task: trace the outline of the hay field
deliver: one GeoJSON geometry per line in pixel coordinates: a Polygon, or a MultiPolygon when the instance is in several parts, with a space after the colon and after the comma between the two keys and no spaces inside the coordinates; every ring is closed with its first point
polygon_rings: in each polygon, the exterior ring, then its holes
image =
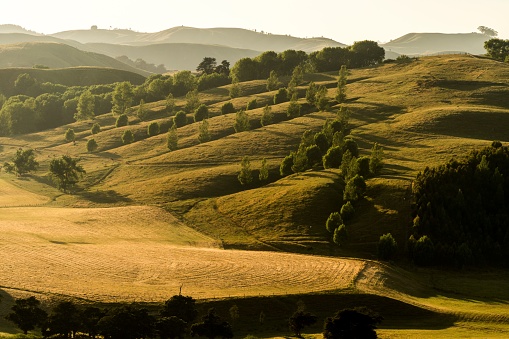
{"type": "Polygon", "coordinates": [[[40,205],[49,202],[50,198],[38,194],[29,192],[6,181],[0,178],[0,207],[28,206],[29,205],[40,205]]]}

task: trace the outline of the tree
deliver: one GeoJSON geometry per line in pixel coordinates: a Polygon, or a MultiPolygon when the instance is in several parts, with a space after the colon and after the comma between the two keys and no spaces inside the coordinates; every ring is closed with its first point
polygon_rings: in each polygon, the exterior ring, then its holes
{"type": "Polygon", "coordinates": [[[373,66],[382,63],[385,56],[385,50],[381,47],[374,41],[365,40],[356,42],[349,48],[352,55],[350,63],[350,67],[364,67],[373,66]]]}
{"type": "Polygon", "coordinates": [[[149,124],[147,128],[147,135],[151,137],[156,135],[160,133],[160,126],[157,122],[153,122],[149,124]]]}
{"type": "Polygon", "coordinates": [[[259,180],[262,182],[267,181],[269,176],[269,172],[266,158],[263,158],[259,172],[259,180]]]}
{"type": "Polygon", "coordinates": [[[180,294],[173,296],[169,299],[165,301],[163,308],[160,313],[162,317],[170,317],[174,316],[179,318],[183,320],[188,323],[192,323],[196,319],[198,312],[196,308],[196,300],[189,296],[184,296],[180,294]]]}
{"type": "Polygon", "coordinates": [[[340,210],[340,214],[342,218],[344,221],[348,221],[351,220],[355,213],[355,210],[351,202],[349,201],[348,201],[344,204],[343,204],[340,210]]]}
{"type": "Polygon", "coordinates": [[[166,110],[169,114],[172,114],[174,111],[176,107],[176,103],[174,97],[172,93],[169,93],[166,98],[165,104],[166,110]]]}
{"type": "Polygon", "coordinates": [[[45,327],[46,327],[44,331],[45,336],[50,335],[59,335],[65,338],[75,338],[76,332],[80,329],[81,325],[81,314],[75,304],[69,301],[64,301],[58,303],[52,310],[52,312],[48,318],[48,321],[45,327]]]}
{"type": "Polygon", "coordinates": [[[191,335],[194,336],[196,335],[206,337],[210,339],[213,339],[217,337],[228,338],[233,338],[233,334],[231,326],[228,322],[222,321],[222,319],[218,316],[213,308],[210,308],[206,316],[202,317],[202,322],[191,325],[191,335]]]}
{"type": "Polygon", "coordinates": [[[256,109],[258,107],[257,100],[256,98],[255,98],[251,100],[247,103],[246,107],[246,111],[249,110],[256,109]]]}
{"type": "Polygon", "coordinates": [[[307,90],[306,91],[306,101],[311,105],[315,106],[316,104],[316,98],[318,90],[318,89],[317,85],[313,82],[310,82],[307,90]]]}
{"type": "Polygon", "coordinates": [[[274,104],[277,104],[285,102],[288,100],[288,92],[286,88],[280,88],[276,94],[274,96],[274,104]]]}
{"type": "Polygon", "coordinates": [[[209,115],[209,111],[207,106],[204,104],[202,104],[195,110],[194,115],[194,121],[197,122],[201,121],[205,119],[208,119],[209,115]]]}
{"type": "Polygon", "coordinates": [[[128,116],[125,114],[120,114],[116,120],[115,125],[115,127],[118,127],[116,128],[126,126],[129,124],[128,116]]]}
{"type": "Polygon", "coordinates": [[[167,146],[170,151],[173,151],[177,149],[178,145],[178,140],[177,129],[175,124],[173,124],[171,128],[168,130],[167,139],[167,146]]]}
{"type": "Polygon", "coordinates": [[[347,74],[347,69],[345,65],[342,65],[339,72],[339,76],[337,88],[336,99],[337,103],[341,103],[345,102],[347,96],[346,95],[347,74]]]}
{"type": "Polygon", "coordinates": [[[296,87],[300,85],[304,80],[304,74],[303,67],[299,65],[293,69],[291,79],[288,85],[288,92],[290,96],[296,95],[298,96],[297,90],[296,87]]]}
{"type": "Polygon", "coordinates": [[[505,61],[509,55],[509,40],[506,40],[494,38],[484,42],[484,47],[487,51],[487,55],[495,60],[500,61],[505,61]]]}
{"type": "Polygon", "coordinates": [[[491,28],[484,26],[479,26],[477,29],[483,34],[490,37],[494,37],[498,36],[498,32],[495,30],[491,28]]]}
{"type": "Polygon", "coordinates": [[[428,236],[424,235],[417,240],[413,249],[413,258],[416,265],[425,266],[431,265],[434,260],[434,254],[435,250],[434,245],[432,241],[428,236]]]}
{"type": "Polygon", "coordinates": [[[112,105],[113,103],[112,111],[116,114],[120,115],[126,113],[131,106],[134,96],[133,87],[131,83],[126,81],[122,82],[116,84],[115,88],[112,95],[112,105]]]}
{"type": "Polygon", "coordinates": [[[163,317],[159,319],[156,323],[156,331],[161,339],[173,339],[177,338],[181,339],[185,337],[187,327],[187,323],[183,320],[175,316],[168,317],[163,317]]]}
{"type": "Polygon", "coordinates": [[[221,114],[225,114],[234,113],[235,111],[235,109],[233,103],[229,102],[223,104],[221,108],[221,114]]]}
{"type": "Polygon", "coordinates": [[[198,140],[201,142],[199,143],[204,143],[210,141],[211,139],[209,131],[209,124],[208,119],[204,119],[200,125],[199,126],[199,131],[198,140]]]}
{"type": "Polygon", "coordinates": [[[101,319],[98,324],[101,333],[105,338],[114,339],[134,339],[151,337],[154,331],[155,319],[154,317],[150,315],[146,309],[139,309],[129,305],[125,305],[109,311],[108,314],[101,319]]]}
{"type": "Polygon", "coordinates": [[[64,136],[64,137],[67,142],[71,142],[75,143],[75,133],[73,129],[72,128],[68,128],[64,136]]]}
{"type": "Polygon", "coordinates": [[[334,233],[334,232],[337,228],[343,224],[343,221],[341,216],[339,212],[334,212],[330,214],[326,222],[326,228],[329,233],[334,233]]]}
{"type": "Polygon", "coordinates": [[[216,67],[214,72],[228,77],[230,74],[230,62],[229,62],[226,60],[222,60],[221,64],[216,67]]]}
{"type": "Polygon", "coordinates": [[[65,193],[69,188],[73,187],[86,172],[81,165],[77,164],[81,159],[71,157],[67,155],[63,155],[60,159],[55,159],[51,160],[50,165],[50,172],[53,179],[56,183],[58,188],[63,190],[65,193]]]}
{"type": "Polygon", "coordinates": [[[388,260],[392,259],[395,255],[397,251],[397,243],[391,233],[387,233],[387,234],[382,235],[379,240],[377,249],[378,253],[378,257],[383,260],[388,260]]]}
{"type": "Polygon", "coordinates": [[[287,176],[293,173],[293,170],[292,170],[294,163],[294,155],[292,152],[290,155],[286,156],[283,160],[280,165],[280,175],[283,177],[287,176]]]}
{"type": "Polygon", "coordinates": [[[80,313],[81,323],[81,332],[88,333],[90,338],[95,338],[99,332],[99,328],[98,324],[101,319],[107,314],[100,309],[96,307],[90,306],[85,307],[80,313]]]}
{"type": "Polygon", "coordinates": [[[134,135],[132,131],[130,130],[125,130],[123,134],[122,135],[121,139],[123,144],[129,144],[133,142],[134,140],[134,135]]]}
{"type": "Polygon", "coordinates": [[[238,306],[234,304],[229,310],[231,321],[232,319],[232,324],[234,325],[235,323],[239,318],[240,317],[239,310],[238,306]]]}
{"type": "Polygon", "coordinates": [[[95,112],[94,114],[95,106],[95,96],[88,90],[81,94],[79,98],[77,107],[77,111],[74,116],[74,119],[77,121],[85,120],[94,118],[95,112]]]}
{"type": "Polygon", "coordinates": [[[317,316],[314,315],[308,312],[304,312],[303,310],[299,310],[294,313],[289,319],[289,325],[290,329],[294,332],[297,337],[301,337],[301,333],[303,328],[307,326],[311,326],[317,322],[317,316]]]}
{"type": "Polygon", "coordinates": [[[97,142],[92,138],[87,141],[87,146],[86,144],[87,150],[90,154],[91,153],[95,152],[97,150],[98,146],[97,142]]]}
{"type": "Polygon", "coordinates": [[[242,90],[240,86],[239,82],[234,79],[232,82],[232,83],[229,90],[229,95],[231,99],[236,98],[241,96],[242,94],[242,90]]]}
{"type": "Polygon", "coordinates": [[[258,71],[257,68],[257,64],[252,58],[245,57],[237,61],[231,70],[230,76],[234,82],[242,82],[252,80],[256,80],[258,71]]]}
{"type": "Polygon", "coordinates": [[[198,91],[196,88],[195,90],[189,91],[186,95],[186,104],[185,106],[186,112],[191,113],[195,111],[200,105],[200,100],[198,95],[198,91]]]}
{"type": "Polygon", "coordinates": [[[337,146],[334,146],[329,148],[327,152],[323,157],[323,166],[325,169],[330,168],[339,168],[341,164],[343,153],[341,147],[337,146]]]}
{"type": "Polygon", "coordinates": [[[282,83],[280,82],[278,77],[276,71],[272,70],[270,72],[269,78],[267,79],[267,83],[266,87],[268,91],[273,91],[279,89],[282,85],[282,83]]]}
{"type": "Polygon", "coordinates": [[[7,315],[6,319],[14,323],[18,327],[22,330],[25,335],[30,331],[35,329],[37,327],[41,327],[46,319],[47,315],[45,311],[40,308],[40,301],[32,296],[24,299],[23,298],[15,300],[15,304],[11,308],[12,312],[7,315]]]}
{"type": "Polygon", "coordinates": [[[333,242],[339,246],[343,246],[347,240],[348,238],[348,232],[347,228],[345,224],[341,224],[339,227],[334,230],[333,237],[333,242]]]}
{"type": "Polygon", "coordinates": [[[145,101],[142,99],[141,98],[138,108],[137,113],[136,113],[138,118],[142,121],[146,120],[148,115],[148,112],[146,108],[145,107],[145,101]]]}
{"type": "Polygon", "coordinates": [[[216,68],[217,62],[216,63],[216,58],[210,57],[204,57],[203,59],[197,67],[196,70],[197,72],[201,72],[202,76],[204,74],[210,74],[214,72],[216,68]]]}
{"type": "Polygon", "coordinates": [[[296,96],[293,96],[291,100],[287,109],[287,116],[291,118],[295,118],[300,116],[301,110],[301,105],[298,103],[297,98],[296,96]]]}
{"type": "Polygon", "coordinates": [[[96,134],[100,132],[101,131],[101,127],[99,123],[94,123],[91,129],[91,134],[96,134]]]}
{"type": "Polygon", "coordinates": [[[248,185],[253,181],[253,177],[250,162],[248,157],[244,156],[241,162],[241,168],[239,173],[237,177],[239,182],[243,185],[248,185]]]}
{"type": "Polygon", "coordinates": [[[315,98],[315,105],[318,110],[322,111],[326,111],[329,107],[329,100],[327,96],[328,92],[327,88],[323,85],[320,85],[317,90],[315,98]]]}
{"type": "Polygon", "coordinates": [[[37,171],[39,164],[35,159],[34,149],[30,149],[24,150],[19,148],[16,153],[12,160],[12,164],[10,163],[4,163],[4,169],[9,173],[14,172],[18,176],[22,176],[27,173],[37,171]]]}
{"type": "Polygon", "coordinates": [[[376,329],[377,324],[381,322],[384,319],[378,314],[369,309],[362,307],[363,308],[344,309],[338,312],[332,317],[328,317],[325,321],[324,325],[323,338],[326,339],[348,339],[352,338],[373,339],[377,338],[376,329]]]}
{"type": "Polygon", "coordinates": [[[344,190],[344,194],[343,199],[346,201],[356,201],[362,197],[363,196],[366,189],[366,184],[363,178],[364,177],[362,177],[358,175],[353,176],[355,177],[350,178],[347,182],[344,190]]]}
{"type": "Polygon", "coordinates": [[[236,133],[247,131],[250,129],[250,123],[248,114],[243,110],[241,110],[236,113],[234,128],[236,133]]]}
{"type": "Polygon", "coordinates": [[[187,123],[187,117],[186,112],[182,111],[178,111],[173,118],[173,125],[177,127],[182,127],[186,125],[187,123]]]}
{"type": "Polygon", "coordinates": [[[274,116],[272,112],[272,108],[268,105],[266,105],[263,109],[262,115],[260,121],[260,122],[262,126],[266,126],[272,124],[273,122],[273,118],[274,116]]]}
{"type": "Polygon", "coordinates": [[[375,175],[379,173],[383,167],[383,147],[379,146],[379,144],[375,142],[371,150],[371,155],[369,159],[369,169],[372,174],[375,175]]]}

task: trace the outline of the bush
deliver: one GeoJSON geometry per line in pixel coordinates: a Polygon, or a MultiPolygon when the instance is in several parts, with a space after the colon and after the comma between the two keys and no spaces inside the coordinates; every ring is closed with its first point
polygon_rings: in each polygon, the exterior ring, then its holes
{"type": "Polygon", "coordinates": [[[254,99],[250,101],[249,101],[246,106],[246,110],[250,110],[255,109],[258,107],[257,100],[258,99],[254,99]]]}
{"type": "Polygon", "coordinates": [[[341,207],[340,214],[341,216],[344,221],[347,221],[352,219],[355,213],[355,210],[351,202],[349,201],[348,201],[341,207]]]}
{"type": "Polygon", "coordinates": [[[125,114],[121,114],[117,119],[115,125],[115,127],[120,127],[127,126],[128,124],[128,116],[125,114]]]}
{"type": "Polygon", "coordinates": [[[201,121],[205,119],[208,119],[209,115],[209,111],[207,106],[205,104],[201,104],[195,111],[194,116],[194,121],[197,122],[201,121]]]}
{"type": "Polygon", "coordinates": [[[91,129],[91,134],[96,134],[100,132],[101,131],[101,127],[99,123],[94,123],[91,129]]]}
{"type": "Polygon", "coordinates": [[[433,264],[434,258],[434,245],[432,241],[428,236],[424,235],[415,243],[413,250],[413,257],[415,264],[422,266],[427,266],[433,264]]]}
{"type": "Polygon", "coordinates": [[[286,88],[280,88],[276,94],[274,96],[274,104],[277,104],[282,103],[288,101],[288,92],[286,88]]]}
{"type": "Polygon", "coordinates": [[[185,111],[180,110],[182,111],[178,111],[174,117],[173,116],[173,121],[174,125],[178,128],[179,127],[185,126],[187,123],[187,116],[185,112],[185,111]]]}
{"type": "Polygon", "coordinates": [[[343,224],[343,220],[339,212],[334,212],[330,214],[326,222],[326,228],[329,233],[334,233],[334,232],[339,226],[343,224]]]}
{"type": "Polygon", "coordinates": [[[347,225],[342,224],[334,231],[333,240],[338,246],[343,246],[346,242],[348,238],[348,232],[346,226],[347,225]]]}
{"type": "Polygon", "coordinates": [[[323,164],[324,168],[339,168],[341,164],[343,154],[342,151],[341,147],[337,146],[332,146],[323,157],[323,164]]]}
{"type": "Polygon", "coordinates": [[[154,136],[160,133],[160,127],[158,123],[157,122],[153,122],[149,124],[147,128],[147,134],[150,136],[154,136]]]}
{"type": "Polygon", "coordinates": [[[218,87],[230,84],[231,82],[230,78],[223,74],[214,73],[210,74],[204,74],[198,78],[198,89],[199,91],[203,91],[207,89],[218,87]]]}
{"type": "Polygon", "coordinates": [[[378,255],[379,259],[385,260],[389,260],[393,258],[395,255],[397,251],[397,243],[395,239],[393,237],[391,233],[388,233],[381,236],[378,243],[378,255]]]}
{"type": "Polygon", "coordinates": [[[125,130],[123,134],[121,138],[122,138],[123,145],[124,144],[129,144],[133,142],[134,140],[134,135],[132,131],[130,130],[125,130]]]}
{"type": "Polygon", "coordinates": [[[366,189],[366,184],[363,178],[364,177],[358,176],[360,175],[355,175],[354,177],[349,180],[348,181],[345,187],[344,192],[344,200],[347,201],[356,201],[362,197],[363,196],[366,189]]]}
{"type": "Polygon", "coordinates": [[[283,177],[287,176],[293,173],[293,172],[292,168],[294,164],[293,161],[294,156],[295,155],[291,154],[287,156],[286,156],[281,163],[280,168],[280,175],[283,177]]]}
{"type": "Polygon", "coordinates": [[[87,143],[87,151],[91,153],[95,152],[97,150],[98,146],[95,140],[96,139],[89,139],[87,143]]]}
{"type": "Polygon", "coordinates": [[[287,109],[287,116],[291,118],[299,117],[301,112],[301,105],[296,101],[298,100],[292,100],[289,105],[287,109]]]}
{"type": "Polygon", "coordinates": [[[233,103],[229,102],[223,104],[221,108],[221,114],[225,114],[234,113],[235,111],[235,109],[233,103]]]}

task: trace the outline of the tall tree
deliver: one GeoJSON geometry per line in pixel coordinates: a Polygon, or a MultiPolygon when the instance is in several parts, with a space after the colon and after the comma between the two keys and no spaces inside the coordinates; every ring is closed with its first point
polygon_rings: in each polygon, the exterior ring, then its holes
{"type": "Polygon", "coordinates": [[[266,158],[263,158],[259,172],[259,180],[262,182],[267,181],[269,177],[269,172],[266,158]]]}
{"type": "Polygon", "coordinates": [[[200,105],[200,100],[198,95],[198,91],[196,88],[195,90],[189,91],[186,95],[186,103],[185,107],[187,112],[190,113],[194,112],[200,105]]]}
{"type": "Polygon", "coordinates": [[[337,87],[336,100],[339,104],[345,102],[347,96],[346,95],[347,74],[347,69],[345,65],[342,65],[339,72],[339,77],[337,87]]]}
{"type": "Polygon", "coordinates": [[[201,74],[210,74],[214,72],[216,68],[217,62],[216,63],[216,58],[210,57],[204,57],[203,59],[198,66],[197,65],[196,71],[201,72],[201,74]]]}
{"type": "Polygon", "coordinates": [[[77,107],[77,111],[74,116],[74,119],[77,121],[91,119],[95,116],[94,109],[95,111],[95,96],[88,90],[81,94],[79,98],[77,107]]]}
{"type": "Polygon", "coordinates": [[[168,130],[167,139],[167,146],[170,151],[173,151],[177,149],[178,145],[178,141],[177,128],[175,124],[173,124],[171,128],[168,130]]]}
{"type": "Polygon", "coordinates": [[[130,82],[124,81],[126,82],[121,82],[116,84],[115,88],[112,95],[112,105],[113,103],[112,111],[116,114],[120,115],[126,113],[131,106],[134,96],[133,87],[130,82]]]}
{"type": "Polygon", "coordinates": [[[495,30],[491,28],[484,26],[479,26],[477,29],[483,34],[490,37],[494,37],[498,36],[498,32],[495,30]]]}
{"type": "Polygon", "coordinates": [[[484,42],[484,47],[487,51],[487,55],[492,58],[499,61],[504,61],[509,60],[509,40],[506,40],[494,38],[484,42]]]}
{"type": "Polygon", "coordinates": [[[199,130],[198,141],[199,139],[200,143],[204,143],[210,141],[211,137],[210,138],[209,128],[209,124],[208,119],[204,119],[200,125],[199,126],[199,130]]]}
{"type": "Polygon", "coordinates": [[[146,108],[145,107],[145,101],[142,99],[141,98],[138,108],[137,113],[136,113],[138,118],[142,121],[146,120],[148,115],[148,112],[146,108]]]}
{"type": "Polygon", "coordinates": [[[280,82],[276,72],[273,69],[270,73],[268,80],[267,78],[267,83],[266,87],[268,91],[273,91],[279,89],[282,85],[282,83],[280,82]]]}
{"type": "Polygon", "coordinates": [[[317,321],[318,317],[308,312],[304,312],[303,310],[300,310],[296,312],[289,318],[289,325],[290,329],[294,332],[297,337],[301,337],[301,332],[304,327],[313,325],[317,321]]]}
{"type": "Polygon", "coordinates": [[[71,157],[67,155],[63,155],[60,159],[55,159],[51,160],[50,165],[50,172],[53,179],[56,183],[58,188],[66,192],[69,188],[73,187],[86,172],[81,165],[77,164],[81,159],[71,157]]]}
{"type": "Polygon", "coordinates": [[[272,124],[274,116],[272,112],[272,108],[268,105],[266,105],[263,109],[262,116],[260,122],[262,126],[266,126],[272,124]]]}
{"type": "Polygon", "coordinates": [[[6,316],[6,319],[12,322],[22,330],[25,335],[30,331],[35,329],[37,327],[41,327],[46,319],[47,315],[45,311],[40,308],[40,301],[33,296],[25,299],[16,299],[14,304],[11,308],[12,312],[6,316]]]}
{"type": "Polygon", "coordinates": [[[164,317],[168,317],[175,316],[183,320],[188,323],[192,323],[196,318],[198,314],[196,307],[196,300],[189,296],[184,296],[180,294],[173,296],[169,299],[165,301],[164,306],[160,313],[164,317]]]}
{"type": "Polygon", "coordinates": [[[234,128],[236,133],[247,131],[250,129],[250,123],[248,114],[243,110],[241,110],[236,113],[234,128]]]}
{"type": "Polygon", "coordinates": [[[64,136],[66,141],[75,143],[75,134],[74,129],[70,128],[68,128],[64,136]]]}
{"type": "Polygon", "coordinates": [[[250,162],[248,157],[244,156],[241,162],[241,168],[239,173],[237,177],[241,185],[248,185],[253,181],[253,177],[250,162]]]}

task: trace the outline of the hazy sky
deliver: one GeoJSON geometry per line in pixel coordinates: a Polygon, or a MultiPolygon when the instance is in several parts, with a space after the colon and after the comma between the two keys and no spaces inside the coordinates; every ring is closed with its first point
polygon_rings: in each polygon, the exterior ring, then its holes
{"type": "Polygon", "coordinates": [[[5,3],[0,14],[0,24],[16,24],[37,32],[48,34],[66,30],[79,29],[89,29],[92,24],[104,29],[117,28],[128,28],[143,32],[155,32],[182,25],[201,28],[222,27],[236,27],[301,37],[324,36],[346,44],[365,39],[383,42],[387,42],[408,33],[419,32],[467,33],[476,31],[478,26],[483,25],[498,30],[500,38],[509,39],[509,0],[433,0],[423,1],[401,0],[329,0],[301,1],[253,0],[248,2],[237,0],[218,0],[214,1],[200,0],[161,1],[153,0],[84,0],[80,1],[58,0],[18,0],[5,3]]]}

